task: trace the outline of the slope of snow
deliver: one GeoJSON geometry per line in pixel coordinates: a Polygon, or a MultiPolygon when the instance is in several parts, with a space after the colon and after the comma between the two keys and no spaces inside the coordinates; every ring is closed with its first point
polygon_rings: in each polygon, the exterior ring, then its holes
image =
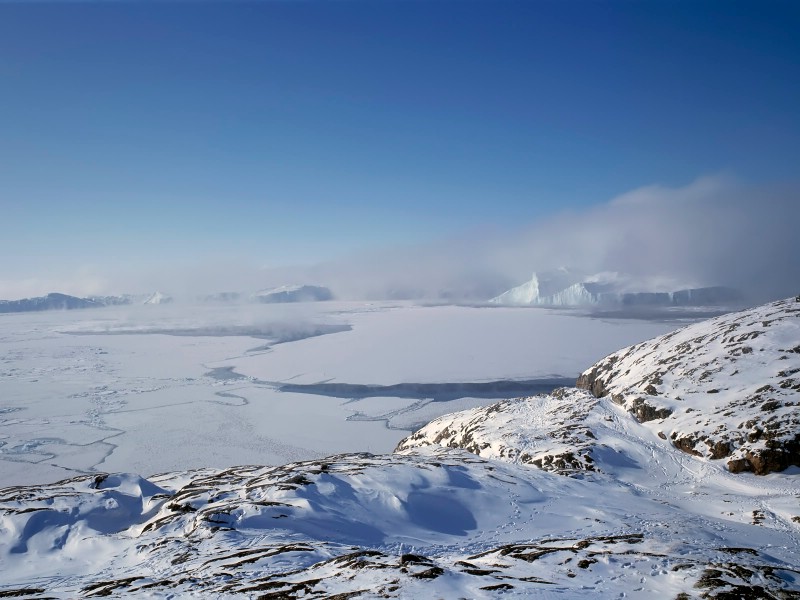
{"type": "Polygon", "coordinates": [[[684,481],[660,477],[657,461],[652,488],[633,487],[607,479],[571,479],[522,466],[485,460],[467,453],[439,448],[411,456],[345,455],[279,467],[242,467],[157,476],[148,481],[129,475],[83,477],[48,486],[0,490],[0,552],[3,574],[0,594],[65,598],[131,594],[227,597],[245,595],[403,597],[492,598],[501,592],[511,597],[541,594],[566,598],[636,596],[672,597],[737,591],[747,597],[780,597],[800,591],[798,528],[769,508],[800,489],[778,478],[768,490],[745,484],[724,492],[686,471],[684,481]]]}
{"type": "Polygon", "coordinates": [[[597,396],[608,396],[634,413],[643,422],[684,451],[714,459],[726,458],[728,466],[733,471],[751,470],[761,474],[800,464],[800,301],[793,298],[714,318],[621,350],[601,360],[581,375],[577,385],[590,390],[597,396]]]}
{"type": "Polygon", "coordinates": [[[491,405],[439,417],[400,442],[395,451],[402,454],[427,446],[438,446],[463,449],[483,457],[523,464],[531,464],[548,471],[564,474],[596,469],[592,450],[597,439],[596,426],[600,420],[596,415],[599,401],[586,391],[562,387],[550,394],[501,401],[491,405]]]}

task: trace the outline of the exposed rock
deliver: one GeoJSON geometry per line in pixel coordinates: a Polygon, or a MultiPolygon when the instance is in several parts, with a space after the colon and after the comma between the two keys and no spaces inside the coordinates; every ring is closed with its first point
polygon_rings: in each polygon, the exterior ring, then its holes
{"type": "Polygon", "coordinates": [[[658,419],[664,419],[672,414],[672,410],[668,408],[655,406],[647,401],[645,397],[639,397],[632,400],[627,406],[628,410],[633,413],[639,422],[645,422],[658,419]]]}
{"type": "Polygon", "coordinates": [[[544,470],[567,475],[597,470],[592,452],[596,437],[587,418],[599,402],[585,391],[569,388],[560,388],[550,394],[502,401],[491,405],[440,417],[401,441],[395,449],[396,453],[409,453],[420,447],[437,446],[463,449],[480,456],[533,465],[544,470]]]}

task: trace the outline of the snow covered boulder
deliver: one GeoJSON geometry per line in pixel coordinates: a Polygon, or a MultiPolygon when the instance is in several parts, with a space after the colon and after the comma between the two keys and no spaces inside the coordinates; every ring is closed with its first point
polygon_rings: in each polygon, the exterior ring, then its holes
{"type": "Polygon", "coordinates": [[[609,397],[684,452],[712,459],[728,459],[727,466],[733,472],[750,471],[760,474],[783,470],[792,465],[800,465],[800,305],[791,298],[708,320],[621,350],[601,360],[581,375],[576,385],[591,392],[596,397],[609,397]]]}

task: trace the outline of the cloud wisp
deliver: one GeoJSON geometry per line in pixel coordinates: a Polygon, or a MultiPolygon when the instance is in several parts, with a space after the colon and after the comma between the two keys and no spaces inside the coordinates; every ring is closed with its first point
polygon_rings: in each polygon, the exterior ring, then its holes
{"type": "Polygon", "coordinates": [[[750,186],[726,176],[703,177],[683,187],[650,186],[637,189],[582,211],[564,212],[512,232],[478,232],[423,247],[406,248],[319,266],[308,273],[327,281],[344,295],[385,297],[402,296],[485,299],[506,286],[520,284],[534,272],[564,267],[587,274],[609,271],[622,273],[636,280],[666,287],[725,285],[739,288],[748,299],[759,300],[800,292],[800,252],[796,230],[800,217],[800,190],[796,185],[772,186],[750,186]]]}

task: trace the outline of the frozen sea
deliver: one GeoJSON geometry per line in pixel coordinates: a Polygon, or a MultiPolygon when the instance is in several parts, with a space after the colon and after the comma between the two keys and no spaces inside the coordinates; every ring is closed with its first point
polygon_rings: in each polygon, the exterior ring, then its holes
{"type": "Polygon", "coordinates": [[[579,372],[614,350],[678,328],[684,321],[654,321],[592,317],[575,312],[534,308],[426,306],[409,303],[356,303],[328,302],[288,305],[134,306],[72,311],[0,315],[0,486],[51,482],[84,472],[134,472],[146,476],[169,471],[248,464],[279,464],[345,452],[389,453],[401,438],[437,416],[509,397],[530,395],[573,383],[579,372]]]}

